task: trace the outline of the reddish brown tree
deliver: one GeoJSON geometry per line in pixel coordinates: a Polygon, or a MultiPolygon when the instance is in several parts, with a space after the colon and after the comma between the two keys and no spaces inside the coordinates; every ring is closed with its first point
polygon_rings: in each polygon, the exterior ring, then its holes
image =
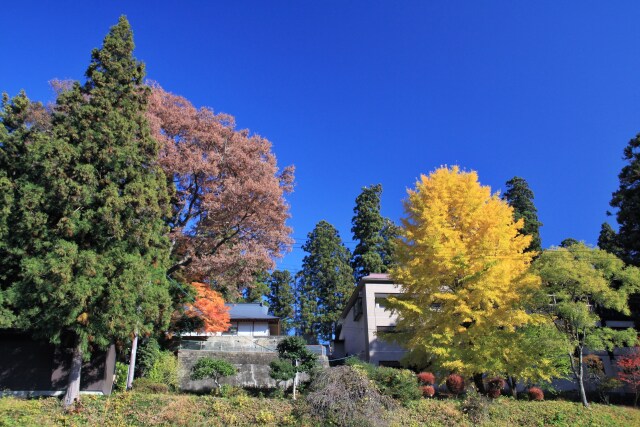
{"type": "Polygon", "coordinates": [[[618,369],[618,379],[623,382],[629,385],[635,393],[634,406],[637,406],[638,398],[640,394],[640,347],[636,346],[628,356],[619,357],[616,362],[618,369]]]}
{"type": "Polygon", "coordinates": [[[153,135],[162,143],[160,162],[167,176],[173,179],[174,188],[172,216],[169,221],[174,263],[167,273],[186,281],[208,282],[216,288],[231,291],[231,297],[238,295],[240,290],[251,285],[255,272],[274,267],[274,258],[280,257],[289,249],[292,242],[289,236],[291,229],[284,224],[289,216],[289,208],[284,197],[293,188],[293,167],[287,167],[280,171],[268,140],[245,130],[236,130],[233,116],[213,112],[210,108],[196,108],[186,99],[163,90],[158,84],[152,84],[148,116],[153,135]]]}

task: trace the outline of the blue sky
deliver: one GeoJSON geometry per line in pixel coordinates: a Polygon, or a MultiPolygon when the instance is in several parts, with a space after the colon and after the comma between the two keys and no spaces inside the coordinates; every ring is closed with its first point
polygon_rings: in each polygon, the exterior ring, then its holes
{"type": "Polygon", "coordinates": [[[350,248],[354,246],[350,232],[353,204],[362,186],[379,183],[384,187],[382,213],[397,221],[402,215],[402,200],[419,175],[446,164],[477,170],[481,182],[499,191],[507,180],[516,175],[524,177],[535,192],[544,247],[556,245],[567,236],[595,244],[621,167],[623,146],[640,130],[640,3],[628,1],[607,8],[607,2],[419,1],[345,1],[131,2],[40,2],[22,1],[4,3],[0,33],[0,90],[13,95],[24,88],[32,99],[46,101],[54,98],[47,82],[53,78],[82,79],[91,54],[121,13],[128,16],[134,31],[137,57],[146,62],[148,77],[197,104],[235,115],[238,124],[272,140],[280,166],[294,164],[297,169],[297,187],[289,199],[296,245],[280,264],[283,269],[299,270],[305,236],[322,218],[335,225],[350,248]]]}

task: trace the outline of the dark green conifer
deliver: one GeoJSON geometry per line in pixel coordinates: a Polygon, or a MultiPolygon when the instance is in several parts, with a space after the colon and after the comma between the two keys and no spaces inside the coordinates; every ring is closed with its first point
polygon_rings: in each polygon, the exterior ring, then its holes
{"type": "Polygon", "coordinates": [[[294,306],[295,302],[295,298],[293,290],[293,278],[289,271],[274,270],[267,281],[269,288],[269,293],[266,298],[269,304],[269,309],[273,315],[279,317],[281,321],[281,332],[286,335],[286,333],[293,325],[293,321],[295,313],[294,306]]]}
{"type": "MultiPolygon", "coordinates": [[[[68,338],[74,352],[65,404],[71,404],[77,396],[82,358],[87,358],[92,350],[105,347],[114,342],[128,342],[135,332],[143,334],[167,323],[171,308],[166,275],[169,253],[165,221],[169,207],[166,177],[156,163],[158,147],[151,135],[145,116],[148,89],[143,85],[144,65],[132,56],[134,46],[132,32],[126,18],[122,17],[105,38],[101,49],[94,49],[84,84],[75,83],[70,89],[61,93],[53,111],[51,136],[46,144],[40,144],[28,159],[38,174],[25,184],[39,194],[31,206],[33,214],[22,218],[21,231],[23,239],[34,239],[33,249],[22,255],[20,276],[13,286],[19,325],[57,344],[68,338]]],[[[23,199],[13,204],[24,204],[23,199]]]]}
{"type": "Polygon", "coordinates": [[[343,244],[337,230],[330,224],[323,220],[318,223],[313,231],[309,233],[303,249],[308,254],[304,257],[302,268],[298,278],[298,302],[299,306],[298,321],[298,327],[302,335],[311,343],[316,343],[320,341],[329,341],[333,338],[337,321],[354,287],[353,280],[353,271],[349,263],[350,252],[343,244]]]}
{"type": "Polygon", "coordinates": [[[620,172],[619,177],[619,189],[614,193],[610,203],[612,207],[618,208],[616,215],[617,221],[619,225],[618,241],[621,251],[621,258],[626,262],[633,265],[640,266],[640,134],[630,141],[624,150],[624,159],[627,163],[620,172]]]}
{"type": "Polygon", "coordinates": [[[514,177],[506,183],[507,189],[502,197],[514,210],[514,221],[524,219],[524,227],[520,230],[520,234],[532,236],[532,240],[526,251],[542,251],[539,229],[543,224],[538,220],[537,211],[533,201],[534,195],[526,180],[520,177],[514,177]]]}
{"type": "Polygon", "coordinates": [[[380,210],[382,186],[378,184],[367,187],[363,187],[361,192],[356,199],[352,221],[352,231],[354,240],[358,242],[354,250],[351,261],[351,265],[354,271],[354,277],[356,282],[361,278],[372,273],[386,273],[391,265],[394,246],[394,240],[398,235],[398,228],[389,219],[382,216],[380,210]]]}

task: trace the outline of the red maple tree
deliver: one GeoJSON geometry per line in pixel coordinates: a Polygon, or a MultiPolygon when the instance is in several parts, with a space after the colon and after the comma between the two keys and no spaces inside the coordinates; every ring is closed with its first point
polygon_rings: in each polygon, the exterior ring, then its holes
{"type": "Polygon", "coordinates": [[[623,382],[629,384],[635,394],[634,406],[637,406],[638,398],[640,394],[640,347],[636,346],[627,356],[618,357],[616,363],[618,370],[618,379],[623,382]]]}
{"type": "Polygon", "coordinates": [[[291,246],[290,229],[285,223],[289,216],[289,207],[284,197],[293,187],[293,166],[279,170],[269,141],[246,130],[236,130],[233,116],[213,112],[210,108],[196,108],[186,99],[163,90],[158,84],[151,84],[148,108],[148,118],[152,133],[162,146],[159,161],[166,174],[174,182],[173,209],[169,222],[173,264],[168,271],[169,276],[178,273],[180,280],[203,282],[215,277],[215,286],[219,289],[225,288],[238,294],[252,283],[254,273],[274,267],[274,259],[282,256],[291,246]]]}
{"type": "Polygon", "coordinates": [[[197,291],[197,296],[194,302],[186,307],[185,314],[191,317],[198,317],[203,320],[204,326],[202,332],[223,332],[229,329],[230,322],[229,308],[224,305],[224,301],[221,295],[205,283],[193,282],[192,285],[197,291]]]}

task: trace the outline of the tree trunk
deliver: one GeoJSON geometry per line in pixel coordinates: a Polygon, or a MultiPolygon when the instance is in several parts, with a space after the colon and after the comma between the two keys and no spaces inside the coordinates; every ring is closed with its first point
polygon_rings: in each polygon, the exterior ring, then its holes
{"type": "Polygon", "coordinates": [[[580,395],[582,403],[585,407],[589,406],[587,399],[585,390],[584,385],[584,367],[582,358],[583,356],[583,351],[580,347],[578,357],[579,355],[578,362],[578,378],[580,395]]]}
{"type": "Polygon", "coordinates": [[[511,376],[507,376],[507,380],[511,391],[512,397],[516,400],[518,396],[517,389],[517,380],[515,377],[511,376]]]}
{"type": "Polygon", "coordinates": [[[82,362],[82,353],[80,339],[77,337],[76,345],[73,351],[68,380],[68,384],[64,400],[64,407],[68,408],[72,405],[79,399],[80,385],[82,362]]]}
{"type": "Polygon", "coordinates": [[[297,397],[296,390],[297,392],[298,373],[297,366],[298,368],[299,362],[300,361],[296,360],[295,365],[296,366],[296,370],[293,383],[293,400],[295,401],[297,397]]]}
{"type": "Polygon", "coordinates": [[[136,331],[133,338],[129,365],[126,389],[131,390],[134,377],[136,361],[137,349],[138,338],[138,334],[136,331]]]}
{"type": "Polygon", "coordinates": [[[479,393],[485,394],[487,392],[486,391],[483,380],[483,373],[473,374],[473,380],[479,393]]]}

